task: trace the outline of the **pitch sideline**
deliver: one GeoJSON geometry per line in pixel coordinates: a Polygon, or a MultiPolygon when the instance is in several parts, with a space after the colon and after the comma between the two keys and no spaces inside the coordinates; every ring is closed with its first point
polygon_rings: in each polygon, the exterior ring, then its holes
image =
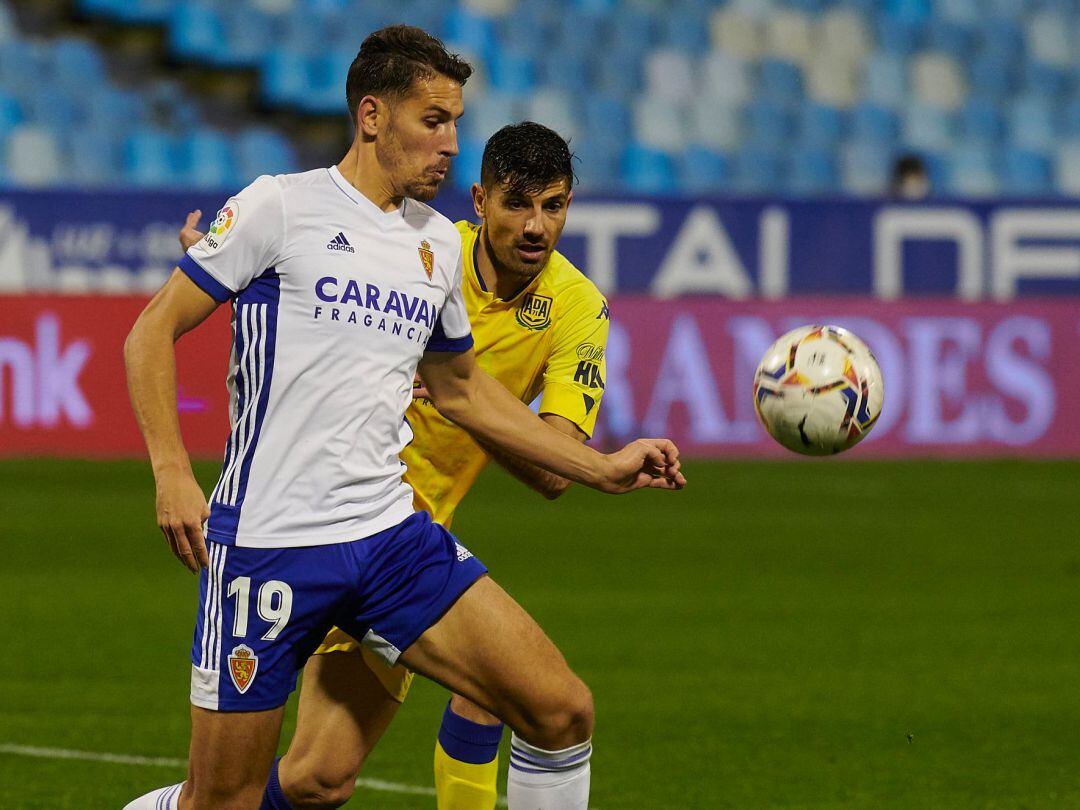
{"type": "MultiPolygon", "coordinates": [[[[179,758],[151,757],[101,752],[93,752],[13,744],[0,744],[0,754],[50,759],[65,759],[128,765],[185,768],[188,761],[179,758]]],[[[437,794],[433,788],[410,785],[363,777],[356,780],[356,785],[370,790],[402,794],[433,797],[437,794]]],[[[498,800],[499,806],[507,806],[505,797],[500,796],[498,800]]]]}

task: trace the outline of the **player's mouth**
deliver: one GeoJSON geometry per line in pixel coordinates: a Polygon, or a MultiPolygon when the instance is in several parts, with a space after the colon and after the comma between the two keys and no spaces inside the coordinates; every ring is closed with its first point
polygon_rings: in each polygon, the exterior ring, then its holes
{"type": "Polygon", "coordinates": [[[540,244],[522,243],[517,246],[517,250],[523,261],[530,262],[538,261],[546,254],[547,250],[545,246],[540,244]]]}

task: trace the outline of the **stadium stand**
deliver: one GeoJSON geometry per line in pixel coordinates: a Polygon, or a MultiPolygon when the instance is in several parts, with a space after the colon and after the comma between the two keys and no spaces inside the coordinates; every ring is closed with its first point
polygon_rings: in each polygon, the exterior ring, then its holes
{"type": "Polygon", "coordinates": [[[502,0],[404,0],[382,4],[361,0],[240,0],[224,5],[201,0],[75,0],[80,15],[117,26],[158,26],[164,33],[169,61],[227,71],[255,71],[263,111],[252,110],[252,126],[224,133],[202,114],[182,87],[152,79],[133,90],[110,81],[106,55],[92,40],[66,36],[44,39],[20,35],[10,8],[0,1],[0,179],[22,185],[93,184],[117,173],[132,185],[237,186],[259,171],[294,169],[297,149],[274,123],[274,112],[326,118],[345,131],[341,81],[363,32],[397,20],[425,26],[476,62],[479,74],[466,90],[470,113],[462,122],[462,154],[455,182],[467,186],[486,136],[503,124],[531,116],[568,134],[584,158],[580,178],[587,189],[634,192],[752,192],[768,190],[795,195],[880,193],[892,158],[908,151],[925,155],[937,194],[1049,195],[1075,193],[1080,183],[1080,67],[1080,4],[1075,0],[769,0],[552,0],[541,4],[502,0]],[[167,94],[173,101],[166,121],[152,99],[167,94]],[[108,125],[121,117],[132,124],[122,132],[108,125]]]}

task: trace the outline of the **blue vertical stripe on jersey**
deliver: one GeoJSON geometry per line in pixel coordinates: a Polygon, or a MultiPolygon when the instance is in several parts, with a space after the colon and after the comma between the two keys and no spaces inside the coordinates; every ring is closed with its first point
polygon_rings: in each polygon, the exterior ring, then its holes
{"type": "Polygon", "coordinates": [[[252,347],[248,323],[250,316],[250,307],[237,304],[234,311],[234,338],[236,367],[233,371],[236,401],[226,463],[223,466],[218,486],[215,490],[216,495],[215,500],[225,504],[233,502],[230,484],[232,474],[242,450],[243,426],[248,410],[250,376],[248,372],[252,347]]]}
{"type": "Polygon", "coordinates": [[[280,280],[275,268],[271,267],[262,274],[238,296],[238,300],[255,311],[251,326],[253,331],[252,340],[258,345],[252,355],[249,395],[246,409],[250,414],[244,425],[242,452],[238,454],[232,477],[233,490],[230,503],[235,509],[225,511],[223,522],[230,535],[235,536],[250,474],[251,467],[267,412],[275,357],[280,280]]]}
{"type": "MultiPolygon", "coordinates": [[[[233,322],[234,344],[232,354],[232,366],[230,370],[232,377],[232,396],[233,400],[230,404],[231,427],[226,454],[219,479],[212,496],[212,503],[228,503],[227,485],[230,471],[234,466],[238,448],[238,430],[242,417],[246,400],[246,389],[242,370],[246,363],[250,344],[245,338],[245,331],[243,327],[246,312],[234,299],[233,310],[233,322]]],[[[211,514],[211,528],[216,523],[215,516],[211,514]]]]}
{"type": "Polygon", "coordinates": [[[214,491],[210,529],[218,538],[235,536],[256,446],[266,414],[276,341],[280,280],[275,268],[271,266],[236,296],[234,313],[235,401],[234,416],[229,445],[220,478],[214,491]]]}
{"type": "Polygon", "coordinates": [[[262,346],[260,325],[261,319],[258,304],[241,304],[243,314],[242,325],[244,339],[248,346],[245,358],[239,370],[243,380],[246,395],[241,417],[237,424],[237,451],[230,468],[226,486],[225,502],[230,505],[236,505],[238,494],[238,480],[240,467],[249,445],[257,398],[261,367],[261,356],[262,346]]]}

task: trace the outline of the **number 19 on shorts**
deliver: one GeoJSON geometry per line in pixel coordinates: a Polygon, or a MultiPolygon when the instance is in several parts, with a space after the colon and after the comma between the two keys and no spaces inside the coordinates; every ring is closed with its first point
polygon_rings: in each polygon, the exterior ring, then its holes
{"type": "MultiPolygon", "coordinates": [[[[271,625],[260,637],[264,640],[273,642],[287,625],[292,612],[293,594],[291,587],[287,583],[277,580],[263,582],[257,589],[256,608],[259,618],[271,625]]],[[[252,577],[242,576],[232,580],[227,587],[227,598],[235,600],[234,609],[233,636],[242,639],[247,637],[252,590],[252,577]]]]}

